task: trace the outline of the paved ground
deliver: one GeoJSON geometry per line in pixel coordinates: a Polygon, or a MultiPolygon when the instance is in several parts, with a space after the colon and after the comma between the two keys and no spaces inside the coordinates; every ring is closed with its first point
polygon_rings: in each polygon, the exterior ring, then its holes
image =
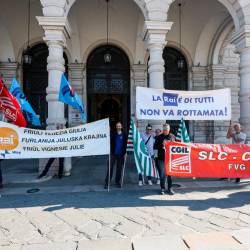
{"type": "Polygon", "coordinates": [[[133,250],[189,249],[218,249],[222,250],[237,249],[250,249],[250,185],[247,183],[238,185],[232,184],[224,188],[207,188],[201,187],[177,189],[174,196],[163,196],[158,194],[158,187],[148,188],[128,187],[122,190],[114,188],[109,192],[102,191],[101,187],[95,191],[84,190],[80,192],[76,189],[58,191],[59,187],[55,187],[48,193],[41,191],[35,194],[8,194],[8,190],[3,190],[0,200],[0,249],[45,249],[122,250],[133,250]]]}
{"type": "Polygon", "coordinates": [[[236,185],[227,181],[174,180],[181,185],[173,197],[158,195],[159,187],[155,185],[153,187],[145,186],[141,188],[136,185],[137,177],[133,163],[128,164],[125,177],[125,187],[121,190],[112,186],[109,193],[103,189],[103,181],[106,170],[106,158],[91,158],[74,159],[73,164],[74,166],[71,177],[66,177],[61,180],[49,177],[40,181],[36,180],[38,162],[33,160],[23,161],[4,161],[3,166],[5,188],[0,191],[0,250],[41,250],[47,249],[64,250],[159,250],[250,250],[250,181],[236,185]],[[26,192],[32,189],[39,192],[31,194],[26,192]]]}

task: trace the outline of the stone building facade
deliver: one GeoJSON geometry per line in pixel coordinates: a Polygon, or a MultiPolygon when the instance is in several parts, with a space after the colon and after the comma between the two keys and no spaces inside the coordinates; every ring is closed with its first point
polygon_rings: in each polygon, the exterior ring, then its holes
{"type": "MultiPolygon", "coordinates": [[[[187,90],[203,90],[229,87],[232,91],[232,107],[233,115],[232,120],[240,122],[249,139],[250,137],[250,0],[109,0],[109,44],[106,40],[106,8],[107,4],[105,0],[30,0],[30,44],[33,61],[31,66],[23,66],[23,55],[28,45],[27,29],[28,25],[27,16],[27,8],[29,0],[0,0],[0,29],[1,33],[0,52],[0,72],[8,85],[12,78],[17,77],[30,101],[43,120],[43,124],[49,129],[54,128],[56,123],[69,123],[70,127],[79,124],[79,113],[57,101],[61,75],[66,72],[72,85],[81,96],[86,107],[88,121],[103,118],[109,113],[127,125],[129,118],[135,111],[135,86],[147,86],[153,88],[167,88],[187,90]],[[107,49],[112,55],[112,62],[109,67],[101,60],[107,49]],[[181,56],[185,61],[185,69],[178,71],[174,64],[181,56]],[[181,9],[182,31],[180,31],[179,14],[179,6],[181,2],[181,9]],[[182,43],[180,48],[180,33],[182,38],[182,43]]],[[[189,132],[193,141],[198,142],[221,143],[228,142],[225,137],[229,122],[189,122],[189,132]]],[[[140,126],[144,126],[146,122],[139,122],[140,126]]]]}

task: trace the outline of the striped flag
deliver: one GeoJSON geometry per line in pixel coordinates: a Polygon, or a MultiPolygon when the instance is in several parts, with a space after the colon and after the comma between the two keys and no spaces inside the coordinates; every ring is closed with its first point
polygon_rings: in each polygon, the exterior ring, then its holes
{"type": "Polygon", "coordinates": [[[157,177],[157,172],[154,165],[154,161],[149,154],[146,146],[142,139],[140,134],[133,121],[131,119],[127,147],[127,152],[134,152],[134,156],[137,170],[139,174],[143,174],[141,175],[148,176],[157,177]]]}
{"type": "Polygon", "coordinates": [[[133,122],[131,119],[130,123],[129,134],[128,133],[127,147],[126,151],[127,153],[132,152],[134,152],[133,141],[133,122]]]}
{"type": "Polygon", "coordinates": [[[186,128],[186,127],[183,117],[180,122],[180,123],[177,134],[176,140],[181,142],[188,143],[190,142],[190,140],[188,132],[186,128]]]}

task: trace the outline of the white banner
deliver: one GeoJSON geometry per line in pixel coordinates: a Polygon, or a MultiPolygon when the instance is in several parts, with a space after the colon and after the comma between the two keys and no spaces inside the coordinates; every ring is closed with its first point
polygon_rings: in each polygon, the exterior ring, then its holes
{"type": "Polygon", "coordinates": [[[11,159],[34,158],[68,157],[98,155],[106,155],[110,154],[110,136],[109,119],[105,119],[99,121],[71,128],[59,130],[37,130],[26,128],[21,128],[8,123],[0,122],[0,159],[11,159]]]}
{"type": "Polygon", "coordinates": [[[205,91],[174,91],[170,90],[156,89],[141,87],[136,87],[136,117],[140,120],[181,120],[182,118],[185,120],[231,120],[231,89],[224,89],[205,91]]]}

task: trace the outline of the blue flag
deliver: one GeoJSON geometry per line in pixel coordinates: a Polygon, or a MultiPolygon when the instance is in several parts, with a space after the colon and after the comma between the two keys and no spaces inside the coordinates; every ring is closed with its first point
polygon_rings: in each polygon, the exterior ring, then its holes
{"type": "Polygon", "coordinates": [[[65,75],[62,75],[61,82],[60,90],[59,95],[59,101],[60,101],[71,106],[76,109],[80,111],[82,121],[85,123],[86,121],[86,115],[84,109],[84,107],[80,98],[78,95],[70,85],[67,79],[66,79],[65,75]]]}
{"type": "Polygon", "coordinates": [[[11,87],[10,90],[9,90],[12,95],[16,97],[21,107],[22,111],[26,113],[26,118],[32,125],[37,126],[41,126],[41,123],[39,118],[31,106],[26,97],[24,93],[23,93],[17,80],[14,78],[12,81],[11,87]]]}

